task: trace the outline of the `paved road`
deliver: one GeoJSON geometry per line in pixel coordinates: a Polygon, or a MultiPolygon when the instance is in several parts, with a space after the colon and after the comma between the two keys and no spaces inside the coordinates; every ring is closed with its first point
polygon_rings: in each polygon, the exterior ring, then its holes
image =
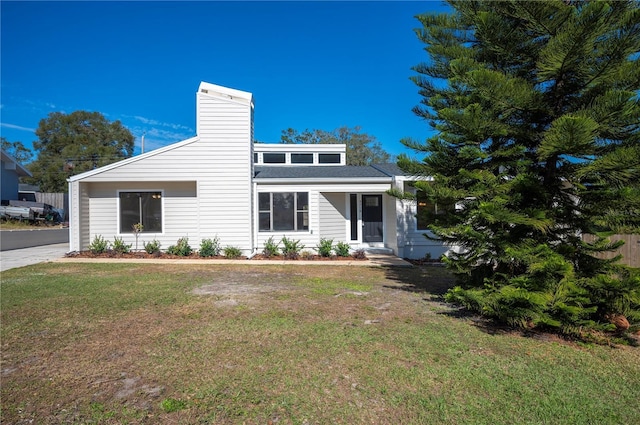
{"type": "Polygon", "coordinates": [[[4,251],[0,252],[0,272],[14,268],[50,261],[61,258],[69,251],[69,243],[62,243],[60,244],[55,244],[19,249],[4,251]]]}

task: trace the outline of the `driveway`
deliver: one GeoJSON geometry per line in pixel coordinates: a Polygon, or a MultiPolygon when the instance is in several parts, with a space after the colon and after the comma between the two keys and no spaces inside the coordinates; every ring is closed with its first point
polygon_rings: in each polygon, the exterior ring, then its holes
{"type": "Polygon", "coordinates": [[[0,252],[0,272],[14,268],[55,260],[63,257],[69,250],[69,243],[61,243],[59,244],[45,245],[41,246],[4,251],[0,252]]]}

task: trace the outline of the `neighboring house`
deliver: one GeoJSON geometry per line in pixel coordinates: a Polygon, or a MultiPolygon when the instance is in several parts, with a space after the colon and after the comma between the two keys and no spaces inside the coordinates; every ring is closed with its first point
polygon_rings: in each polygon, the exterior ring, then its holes
{"type": "Polygon", "coordinates": [[[355,249],[383,249],[401,257],[420,258],[428,254],[435,258],[448,250],[443,245],[426,239],[415,217],[417,208],[429,206],[400,200],[386,194],[390,188],[407,189],[412,178],[403,174],[394,164],[363,166],[346,166],[346,145],[333,144],[315,145],[253,143],[253,122],[254,108],[252,94],[202,82],[197,93],[196,137],[69,178],[70,220],[70,251],[87,250],[94,237],[99,235],[109,239],[122,236],[128,244],[136,241],[131,227],[140,221],[145,226],[140,240],[149,241],[155,238],[166,248],[182,237],[188,237],[192,246],[197,247],[202,239],[218,237],[222,246],[235,246],[248,256],[261,252],[265,241],[271,237],[278,242],[284,236],[298,240],[308,249],[313,249],[324,238],[347,242],[355,249]]]}
{"type": "Polygon", "coordinates": [[[1,187],[0,200],[5,201],[18,200],[19,182],[20,177],[32,177],[32,174],[8,153],[4,150],[0,149],[1,157],[1,176],[0,174],[1,187]]]}

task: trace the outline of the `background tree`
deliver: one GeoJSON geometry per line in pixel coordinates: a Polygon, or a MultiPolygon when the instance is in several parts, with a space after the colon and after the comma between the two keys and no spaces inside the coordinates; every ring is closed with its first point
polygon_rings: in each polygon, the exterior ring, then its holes
{"type": "Polygon", "coordinates": [[[30,164],[29,168],[33,175],[32,182],[40,186],[41,190],[45,192],[64,192],[68,190],[66,179],[73,175],[97,168],[132,156],[134,147],[134,135],[118,121],[110,122],[101,114],[97,112],[76,111],[69,114],[57,112],[51,113],[47,118],[40,121],[36,134],[39,138],[33,145],[38,154],[37,160],[30,164]]]}
{"type": "Polygon", "coordinates": [[[638,233],[640,229],[640,101],[640,14],[638,2],[538,1],[451,1],[452,15],[419,15],[423,27],[416,32],[429,54],[429,61],[414,68],[422,102],[413,112],[427,120],[438,134],[422,143],[406,140],[405,145],[425,154],[424,162],[416,162],[403,155],[397,163],[408,172],[434,177],[434,182],[420,181],[415,187],[434,203],[458,205],[454,213],[426,216],[435,238],[463,248],[446,261],[460,275],[462,284],[448,293],[448,299],[491,317],[522,327],[551,327],[572,333],[584,328],[621,329],[640,321],[640,277],[638,271],[619,265],[616,260],[599,260],[594,254],[620,246],[606,238],[615,233],[638,233]],[[581,234],[598,235],[594,243],[583,242],[581,234]]]}
{"type": "Polygon", "coordinates": [[[22,142],[18,141],[10,142],[4,137],[0,137],[0,141],[2,149],[18,161],[21,165],[25,165],[32,160],[33,154],[30,149],[26,148],[22,142]]]}
{"type": "Polygon", "coordinates": [[[331,131],[319,130],[317,129],[300,132],[291,128],[282,131],[281,138],[281,143],[320,144],[346,144],[346,157],[347,165],[368,165],[374,163],[385,163],[391,161],[391,156],[383,149],[381,145],[374,136],[360,132],[360,127],[357,126],[353,128],[345,127],[341,127],[331,131]]]}

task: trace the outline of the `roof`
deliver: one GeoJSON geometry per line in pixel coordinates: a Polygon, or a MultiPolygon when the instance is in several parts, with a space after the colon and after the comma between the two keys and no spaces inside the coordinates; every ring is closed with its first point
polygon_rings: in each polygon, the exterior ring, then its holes
{"type": "Polygon", "coordinates": [[[379,178],[387,179],[393,176],[379,170],[372,166],[254,166],[254,178],[258,180],[267,179],[342,179],[365,178],[379,178]]]}
{"type": "Polygon", "coordinates": [[[16,159],[3,149],[0,149],[1,157],[2,162],[9,164],[11,164],[15,167],[5,167],[5,169],[9,170],[14,168],[19,177],[32,177],[32,173],[19,163],[16,159]]]}
{"type": "Polygon", "coordinates": [[[407,174],[396,165],[398,164],[392,163],[383,163],[379,164],[372,164],[372,168],[373,167],[391,176],[406,176],[407,174]]]}

